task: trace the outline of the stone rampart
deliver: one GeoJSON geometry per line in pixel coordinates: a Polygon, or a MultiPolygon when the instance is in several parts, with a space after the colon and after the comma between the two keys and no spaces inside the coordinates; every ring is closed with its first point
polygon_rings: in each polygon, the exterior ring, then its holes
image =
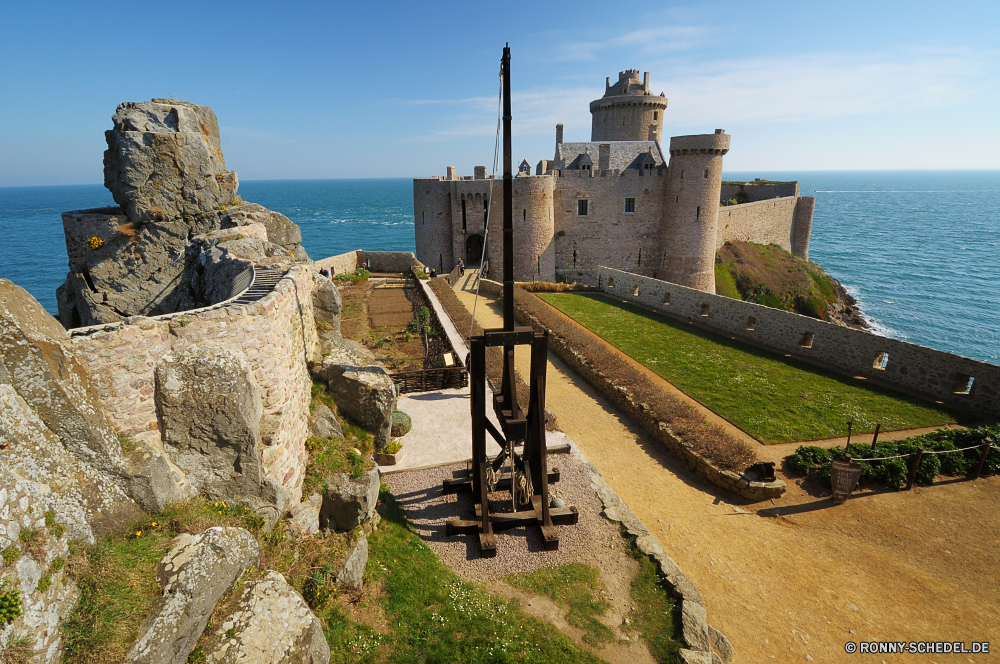
{"type": "Polygon", "coordinates": [[[727,241],[738,240],[763,244],[777,244],[787,251],[792,251],[792,236],[797,199],[793,197],[785,197],[730,206],[718,207],[718,230],[715,251],[719,250],[727,241]]]}
{"type": "Polygon", "coordinates": [[[755,181],[745,183],[723,182],[721,187],[720,202],[727,202],[734,199],[739,203],[746,203],[777,198],[792,197],[799,197],[799,182],[773,182],[755,181]]]}
{"type": "Polygon", "coordinates": [[[851,376],[860,376],[875,383],[982,416],[1000,417],[1000,367],[973,359],[889,338],[780,310],[724,297],[614,269],[601,267],[599,273],[602,290],[614,297],[644,305],[680,320],[693,322],[706,328],[803,361],[851,376]]]}
{"type": "Polygon", "coordinates": [[[358,250],[357,255],[358,265],[374,272],[390,272],[409,273],[413,267],[423,268],[423,264],[416,258],[412,252],[390,251],[368,251],[358,250]]]}
{"type": "Polygon", "coordinates": [[[314,265],[315,271],[324,268],[328,269],[332,275],[348,273],[353,273],[358,266],[358,254],[360,250],[352,251],[315,261],[314,265]]]}
{"type": "Polygon", "coordinates": [[[267,296],[256,302],[176,315],[167,321],[133,316],[115,328],[73,336],[67,343],[83,364],[116,431],[144,441],[160,453],[164,453],[154,399],[154,369],[166,354],[177,354],[195,343],[209,341],[230,348],[237,348],[247,355],[265,407],[260,427],[264,444],[261,462],[266,476],[275,477],[291,495],[293,503],[300,501],[301,485],[307,461],[305,446],[311,382],[306,365],[317,345],[311,298],[315,270],[311,266],[294,265],[267,296]]]}

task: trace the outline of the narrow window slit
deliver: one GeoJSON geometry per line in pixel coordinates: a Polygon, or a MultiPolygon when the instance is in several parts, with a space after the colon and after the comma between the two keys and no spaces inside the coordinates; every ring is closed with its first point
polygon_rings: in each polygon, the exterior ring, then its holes
{"type": "Polygon", "coordinates": [[[814,339],[814,333],[805,332],[800,340],[799,345],[804,348],[812,348],[814,339]]]}

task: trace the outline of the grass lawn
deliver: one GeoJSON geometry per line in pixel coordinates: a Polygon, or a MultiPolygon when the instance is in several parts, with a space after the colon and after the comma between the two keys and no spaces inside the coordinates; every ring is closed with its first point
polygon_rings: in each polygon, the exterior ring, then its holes
{"type": "Polygon", "coordinates": [[[846,435],[846,422],[853,419],[855,433],[873,432],[879,421],[884,432],[956,422],[956,413],[940,406],[811,366],[654,313],[633,305],[598,295],[570,293],[543,293],[538,296],[667,380],[698,401],[765,444],[814,440],[846,435]]]}

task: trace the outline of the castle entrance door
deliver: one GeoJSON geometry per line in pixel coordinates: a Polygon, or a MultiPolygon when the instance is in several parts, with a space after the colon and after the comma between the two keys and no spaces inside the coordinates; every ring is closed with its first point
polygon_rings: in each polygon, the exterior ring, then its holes
{"type": "Polygon", "coordinates": [[[466,243],[466,255],[465,262],[467,266],[474,267],[478,267],[482,258],[484,240],[482,235],[473,234],[468,236],[466,243]]]}

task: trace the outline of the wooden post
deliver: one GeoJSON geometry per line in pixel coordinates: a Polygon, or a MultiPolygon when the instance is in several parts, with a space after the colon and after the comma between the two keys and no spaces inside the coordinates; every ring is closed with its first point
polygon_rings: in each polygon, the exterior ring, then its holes
{"type": "Polygon", "coordinates": [[[915,458],[909,470],[906,489],[907,491],[911,489],[915,479],[924,451],[922,447],[918,447],[915,458]]]}
{"type": "Polygon", "coordinates": [[[991,438],[986,437],[983,447],[983,451],[972,476],[972,480],[978,479],[984,466],[993,442],[991,438]]]}
{"type": "Polygon", "coordinates": [[[852,429],[853,424],[853,420],[852,420],[847,423],[848,427],[848,431],[847,442],[844,450],[848,449],[851,441],[852,429]]]}
{"type": "Polygon", "coordinates": [[[876,426],[871,445],[871,448],[874,449],[876,445],[879,434],[880,428],[880,421],[876,426]]]}

